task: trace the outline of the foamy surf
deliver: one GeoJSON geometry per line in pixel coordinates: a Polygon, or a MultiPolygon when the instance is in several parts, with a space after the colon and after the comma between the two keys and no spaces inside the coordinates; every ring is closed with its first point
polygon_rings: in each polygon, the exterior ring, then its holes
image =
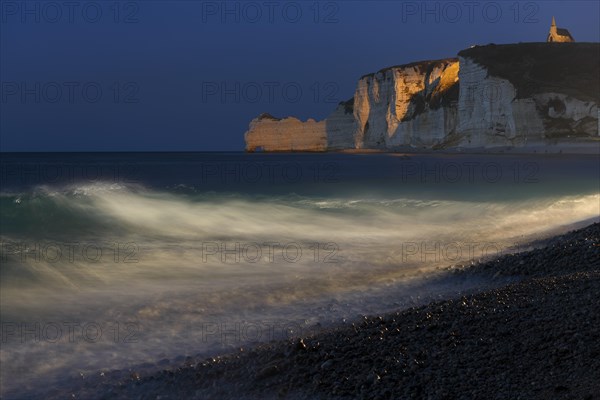
{"type": "Polygon", "coordinates": [[[100,182],[37,186],[0,193],[2,221],[1,310],[3,343],[1,353],[3,390],[12,390],[36,382],[52,382],[61,377],[155,361],[161,358],[213,352],[290,335],[305,335],[322,326],[361,315],[399,308],[485,286],[490,282],[471,280],[438,280],[438,266],[463,265],[518,250],[531,241],[562,230],[580,220],[598,220],[600,195],[592,190],[539,189],[532,195],[532,186],[484,186],[499,194],[473,198],[473,191],[460,192],[452,185],[425,186],[417,182],[386,193],[371,192],[358,181],[354,194],[348,192],[352,181],[336,194],[304,194],[301,183],[282,193],[206,190],[187,184],[161,186],[147,182],[131,183],[100,182]]]}

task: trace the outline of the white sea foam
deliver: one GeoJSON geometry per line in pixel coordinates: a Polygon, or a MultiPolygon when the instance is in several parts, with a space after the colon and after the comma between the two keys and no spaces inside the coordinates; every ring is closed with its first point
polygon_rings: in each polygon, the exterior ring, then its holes
{"type": "MultiPolygon", "coordinates": [[[[22,340],[11,333],[1,352],[3,385],[18,385],[32,377],[17,378],[24,367],[33,374],[51,375],[63,368],[71,371],[156,360],[161,352],[170,355],[241,345],[243,338],[227,344],[216,334],[207,339],[200,331],[224,322],[230,326],[269,321],[283,326],[294,321],[301,329],[365,312],[406,305],[445,292],[467,288],[479,282],[462,283],[465,287],[428,282],[437,266],[462,263],[512,249],[515,245],[582,220],[598,219],[600,195],[550,196],[520,201],[472,202],[466,197],[462,200],[418,200],[406,198],[327,198],[176,194],[120,185],[92,185],[56,190],[46,188],[36,196],[17,195],[22,201],[12,207],[28,207],[26,215],[49,205],[75,218],[88,218],[94,229],[67,239],[103,248],[105,257],[95,262],[77,255],[54,262],[29,255],[10,254],[3,265],[2,296],[2,322],[72,322],[135,323],[138,330],[136,343],[116,343],[110,340],[77,343],[22,340]],[[258,261],[254,260],[256,245],[264,252],[258,261]],[[281,245],[272,247],[273,259],[269,259],[269,244],[274,241],[281,245]],[[225,245],[229,251],[222,260],[220,247],[225,245]],[[35,203],[45,195],[48,203],[35,203]],[[115,261],[115,242],[120,251],[115,261]],[[303,254],[295,259],[299,247],[303,254]],[[129,263],[122,258],[133,255],[129,263]],[[286,244],[290,254],[283,255],[286,244]],[[48,365],[59,366],[54,371],[48,365]]],[[[73,221],[53,221],[55,232],[68,232],[73,221]]],[[[4,243],[23,239],[4,229],[2,238],[4,243]]],[[[30,241],[28,251],[35,253],[35,241],[30,241]]]]}

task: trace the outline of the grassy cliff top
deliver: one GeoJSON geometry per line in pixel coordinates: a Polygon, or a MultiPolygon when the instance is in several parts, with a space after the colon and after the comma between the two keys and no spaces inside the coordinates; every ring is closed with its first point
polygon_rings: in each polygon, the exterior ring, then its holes
{"type": "Polygon", "coordinates": [[[261,120],[268,120],[279,121],[282,119],[280,118],[275,117],[268,113],[262,113],[256,118],[260,121],[261,120]]]}
{"type": "Polygon", "coordinates": [[[458,52],[460,57],[469,58],[488,69],[491,75],[509,80],[517,89],[517,97],[521,98],[544,92],[561,92],[585,101],[600,102],[600,43],[543,43],[521,43],[515,44],[478,46],[458,52]]]}
{"type": "Polygon", "coordinates": [[[406,64],[399,65],[387,67],[380,70],[374,73],[365,74],[359,78],[372,77],[378,74],[384,74],[388,71],[395,69],[402,69],[409,68],[413,67],[418,69],[421,73],[425,74],[432,69],[437,65],[442,64],[446,64],[458,61],[458,58],[446,58],[444,59],[419,61],[406,64]]]}

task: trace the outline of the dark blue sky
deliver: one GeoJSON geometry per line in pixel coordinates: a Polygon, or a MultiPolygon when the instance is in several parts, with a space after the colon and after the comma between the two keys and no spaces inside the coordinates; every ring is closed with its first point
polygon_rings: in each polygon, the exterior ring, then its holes
{"type": "Polygon", "coordinates": [[[476,44],[544,41],[553,15],[560,27],[568,28],[577,41],[600,41],[600,9],[597,1],[499,1],[458,1],[454,2],[388,1],[228,1],[0,1],[0,151],[192,151],[243,150],[243,135],[251,119],[263,112],[284,116],[324,118],[338,102],[352,97],[358,77],[391,65],[455,56],[459,50],[476,44]]]}

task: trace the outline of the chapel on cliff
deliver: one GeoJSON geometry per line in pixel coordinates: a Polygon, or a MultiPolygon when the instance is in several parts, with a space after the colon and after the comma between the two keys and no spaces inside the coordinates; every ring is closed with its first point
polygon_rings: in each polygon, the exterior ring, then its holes
{"type": "Polygon", "coordinates": [[[552,17],[552,21],[549,33],[547,38],[547,42],[574,42],[575,40],[567,29],[561,28],[557,28],[554,16],[552,17]]]}

